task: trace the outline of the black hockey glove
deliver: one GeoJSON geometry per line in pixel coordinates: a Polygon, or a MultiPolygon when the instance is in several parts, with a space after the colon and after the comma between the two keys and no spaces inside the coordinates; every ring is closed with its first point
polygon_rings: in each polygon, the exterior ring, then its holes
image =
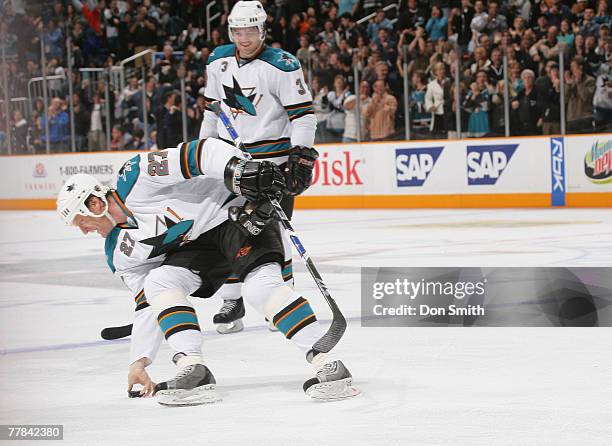
{"type": "Polygon", "coordinates": [[[243,207],[233,206],[228,209],[228,215],[230,220],[236,224],[241,231],[248,236],[256,236],[260,234],[268,223],[273,220],[273,207],[269,201],[270,200],[264,198],[264,199],[257,203],[246,203],[243,207]]]}
{"type": "Polygon", "coordinates": [[[312,183],[312,172],[314,168],[315,162],[319,155],[315,149],[304,146],[294,146],[290,151],[288,161],[285,170],[285,179],[288,191],[290,195],[298,195],[304,192],[312,183]]]}
{"type": "Polygon", "coordinates": [[[247,200],[255,203],[263,200],[264,197],[271,195],[276,196],[281,194],[286,188],[285,183],[285,179],[279,167],[274,163],[267,161],[260,161],[262,162],[244,160],[234,156],[225,167],[224,180],[226,187],[233,193],[244,196],[247,200]]]}

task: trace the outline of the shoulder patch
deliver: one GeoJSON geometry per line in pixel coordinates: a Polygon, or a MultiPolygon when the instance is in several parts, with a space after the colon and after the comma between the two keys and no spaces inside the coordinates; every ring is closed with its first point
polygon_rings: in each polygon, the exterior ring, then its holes
{"type": "Polygon", "coordinates": [[[233,57],[235,54],[236,48],[234,44],[229,44],[227,45],[223,45],[215,48],[209,56],[207,62],[207,66],[216,60],[229,57],[233,57]]]}
{"type": "Polygon", "coordinates": [[[119,171],[118,175],[116,191],[121,200],[125,203],[127,197],[133,188],[138,178],[140,171],[140,155],[136,155],[125,163],[124,164],[119,171]]]}
{"type": "Polygon", "coordinates": [[[281,49],[268,47],[258,55],[258,59],[262,60],[285,72],[290,72],[298,70],[301,67],[298,59],[291,54],[281,49]]]}

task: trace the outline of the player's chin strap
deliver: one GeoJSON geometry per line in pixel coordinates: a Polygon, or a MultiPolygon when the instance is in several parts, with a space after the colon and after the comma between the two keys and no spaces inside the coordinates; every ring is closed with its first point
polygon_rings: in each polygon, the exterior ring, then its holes
{"type": "Polygon", "coordinates": [[[110,220],[113,225],[113,227],[117,226],[118,223],[115,220],[111,215],[111,214],[107,212],[106,211],[104,215],[110,220]]]}
{"type": "Polygon", "coordinates": [[[112,216],[109,211],[109,205],[107,200],[105,199],[104,199],[106,206],[103,216],[105,216],[110,220],[113,225],[113,227],[117,226],[118,223],[117,222],[112,216]]]}
{"type": "MultiPolygon", "coordinates": [[[[116,192],[115,194],[111,194],[110,196],[114,201],[118,208],[122,210],[122,212],[126,215],[128,223],[129,223],[132,218],[133,220],[133,216],[124,209],[124,206],[121,206],[121,205],[116,197],[116,192]]],[[[109,211],[109,207],[108,203],[105,198],[106,209],[105,213],[109,219],[110,219],[114,226],[117,226],[118,223],[116,221],[110,214],[109,211]]]]}
{"type": "MultiPolygon", "coordinates": [[[[327,353],[337,344],[345,332],[347,324],[343,315],[329,291],[309,255],[291,225],[278,200],[269,195],[268,198],[291,240],[330,308],[332,312],[332,322],[326,333],[316,342],[306,356],[309,363],[319,353],[327,353]]],[[[214,112],[218,115],[224,125],[237,148],[245,153],[248,153],[243,143],[228,117],[217,103],[208,104],[214,112]]]]}

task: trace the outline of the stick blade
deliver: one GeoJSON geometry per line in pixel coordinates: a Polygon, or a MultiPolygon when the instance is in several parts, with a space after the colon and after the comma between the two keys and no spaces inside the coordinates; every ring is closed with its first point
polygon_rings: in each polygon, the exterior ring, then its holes
{"type": "Polygon", "coordinates": [[[103,329],[100,334],[104,340],[114,340],[123,338],[131,335],[132,329],[132,324],[127,324],[129,325],[114,327],[108,327],[103,329]]]}

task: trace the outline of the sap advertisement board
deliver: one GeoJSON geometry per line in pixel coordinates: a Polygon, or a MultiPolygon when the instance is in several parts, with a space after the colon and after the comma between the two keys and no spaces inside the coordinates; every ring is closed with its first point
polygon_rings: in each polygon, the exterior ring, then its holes
{"type": "Polygon", "coordinates": [[[318,146],[320,157],[316,164],[312,186],[306,195],[390,195],[490,194],[501,193],[550,193],[551,176],[549,138],[534,139],[511,139],[468,140],[460,141],[402,142],[377,144],[331,145],[318,146]]]}
{"type": "Polygon", "coordinates": [[[547,153],[544,146],[525,139],[497,139],[492,140],[442,141],[436,145],[421,145],[409,144],[396,148],[396,165],[397,189],[405,193],[406,189],[413,189],[417,194],[420,188],[428,193],[451,193],[472,194],[505,193],[539,193],[547,191],[550,176],[547,153]]]}

